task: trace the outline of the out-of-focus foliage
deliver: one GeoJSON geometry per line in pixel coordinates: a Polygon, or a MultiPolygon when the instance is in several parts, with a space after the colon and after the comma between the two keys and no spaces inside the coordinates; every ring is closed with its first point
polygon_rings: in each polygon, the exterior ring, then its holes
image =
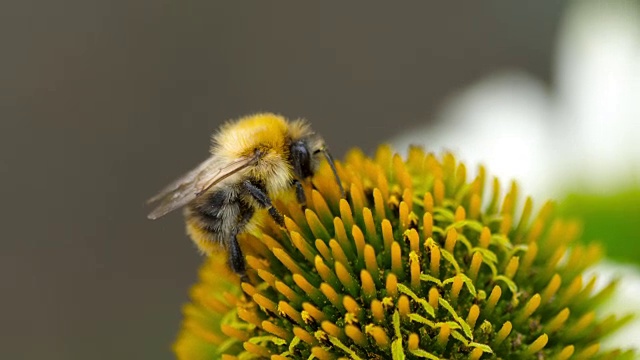
{"type": "Polygon", "coordinates": [[[613,194],[606,195],[585,193],[576,193],[568,195],[560,204],[560,211],[564,217],[576,217],[581,218],[584,224],[584,232],[582,238],[588,241],[598,241],[606,246],[608,256],[620,261],[629,262],[640,264],[640,188],[623,189],[613,194]]]}

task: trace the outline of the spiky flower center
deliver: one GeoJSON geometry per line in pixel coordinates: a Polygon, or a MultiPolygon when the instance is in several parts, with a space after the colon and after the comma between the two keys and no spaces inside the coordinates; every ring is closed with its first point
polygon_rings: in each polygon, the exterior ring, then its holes
{"type": "MultiPolygon", "coordinates": [[[[306,190],[308,203],[304,210],[294,201],[279,201],[276,206],[287,216],[284,230],[267,220],[260,236],[245,235],[241,241],[247,255],[250,282],[241,284],[242,292],[228,285],[227,292],[213,293],[214,285],[193,297],[200,306],[191,306],[175,351],[183,358],[200,358],[198,354],[250,357],[334,359],[340,357],[357,359],[388,358],[470,359],[489,358],[517,359],[530,358],[588,358],[599,352],[599,339],[620,325],[625,319],[596,319],[594,308],[613,290],[614,283],[594,295],[595,276],[585,282],[581,272],[601,256],[597,245],[572,245],[579,234],[579,225],[553,218],[553,206],[547,202],[533,218],[533,201],[527,197],[520,214],[516,215],[517,185],[513,184],[502,199],[499,182],[495,178],[485,195],[486,173],[481,166],[476,177],[468,182],[466,167],[448,153],[441,159],[412,147],[406,160],[382,146],[373,160],[354,150],[337,168],[349,194],[343,199],[328,167],[322,167],[306,190]]],[[[225,283],[207,275],[203,282],[225,283]]],[[[618,351],[600,355],[618,356],[618,351]]]]}

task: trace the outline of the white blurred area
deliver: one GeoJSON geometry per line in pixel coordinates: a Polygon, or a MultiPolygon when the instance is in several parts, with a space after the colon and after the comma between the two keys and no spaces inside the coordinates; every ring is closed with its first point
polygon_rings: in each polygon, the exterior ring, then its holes
{"type": "Polygon", "coordinates": [[[548,126],[552,114],[550,100],[541,82],[521,72],[509,71],[494,75],[472,86],[450,100],[444,107],[435,126],[412,130],[391,141],[399,151],[404,151],[411,144],[420,144],[430,151],[436,152],[451,151],[469,166],[470,176],[475,176],[475,164],[484,164],[490,174],[499,178],[504,188],[508,187],[508,181],[515,178],[528,194],[549,196],[540,189],[547,189],[548,175],[552,173],[552,165],[546,160],[553,156],[553,144],[552,131],[548,126]]]}
{"type": "MultiPolygon", "coordinates": [[[[441,109],[436,126],[413,129],[391,141],[397,149],[406,149],[409,144],[420,144],[430,151],[450,150],[469,165],[484,163],[489,173],[504,181],[516,179],[526,194],[531,194],[536,199],[559,198],[569,186],[594,193],[608,193],[622,187],[640,184],[640,6],[638,2],[617,0],[574,2],[565,17],[559,35],[553,84],[550,88],[538,80],[518,70],[511,70],[489,76],[451,98],[441,109]]],[[[622,276],[621,287],[608,309],[620,314],[635,312],[640,317],[640,273],[637,268],[604,262],[591,270],[602,274],[604,280],[622,276]]],[[[640,318],[636,320],[602,344],[606,348],[614,346],[640,348],[640,318]]]]}
{"type": "Polygon", "coordinates": [[[636,266],[616,263],[609,261],[603,261],[598,265],[588,270],[583,279],[590,279],[593,274],[598,274],[598,279],[595,286],[596,290],[600,289],[607,285],[612,279],[619,279],[619,283],[615,295],[607,302],[603,308],[606,312],[606,315],[613,313],[620,317],[631,313],[635,314],[635,318],[629,323],[609,337],[601,344],[603,348],[613,348],[617,347],[626,349],[635,348],[637,352],[640,352],[640,343],[637,342],[640,337],[640,269],[636,266]]]}
{"type": "Polygon", "coordinates": [[[511,70],[492,75],[454,96],[442,107],[435,127],[411,129],[391,141],[399,149],[405,149],[410,144],[422,144],[431,151],[451,150],[469,164],[485,163],[490,173],[506,180],[517,179],[526,192],[538,198],[557,197],[569,182],[574,189],[576,182],[590,190],[599,191],[639,182],[640,148],[640,10],[637,3],[630,1],[609,1],[605,2],[575,2],[565,17],[559,36],[553,85],[550,89],[540,81],[521,71],[511,70]]]}

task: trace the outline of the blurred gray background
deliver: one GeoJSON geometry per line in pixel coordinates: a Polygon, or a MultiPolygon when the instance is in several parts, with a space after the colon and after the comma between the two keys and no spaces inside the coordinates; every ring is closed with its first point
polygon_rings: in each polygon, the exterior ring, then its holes
{"type": "Polygon", "coordinates": [[[4,2],[0,14],[0,188],[2,237],[0,256],[0,359],[171,359],[170,346],[179,327],[182,307],[202,259],[184,234],[182,219],[177,213],[155,222],[147,221],[144,200],[169,181],[207,157],[210,134],[225,120],[258,111],[275,111],[289,117],[305,117],[324,136],[338,158],[353,145],[370,151],[379,143],[408,127],[429,120],[438,108],[438,104],[464,86],[497,69],[518,68],[549,82],[555,36],[565,5],[549,0],[517,4],[505,1],[469,2],[460,7],[443,3],[408,3],[380,6],[370,2],[317,5],[286,2],[142,1],[91,1],[4,2]]]}

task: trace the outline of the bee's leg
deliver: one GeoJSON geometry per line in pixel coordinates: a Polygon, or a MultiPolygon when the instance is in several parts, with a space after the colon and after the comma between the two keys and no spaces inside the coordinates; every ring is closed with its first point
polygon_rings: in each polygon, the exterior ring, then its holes
{"type": "Polygon", "coordinates": [[[258,185],[253,183],[249,180],[245,180],[243,183],[244,187],[261,206],[267,209],[270,215],[280,226],[284,227],[284,217],[273,205],[265,190],[258,185]]]}
{"type": "Polygon", "coordinates": [[[301,182],[297,179],[293,179],[291,184],[295,187],[296,193],[296,198],[299,203],[300,204],[304,207],[306,207],[306,196],[301,182]]]}
{"type": "Polygon", "coordinates": [[[238,241],[237,236],[251,219],[254,213],[254,208],[242,202],[239,202],[239,217],[237,223],[231,229],[229,236],[229,242],[227,245],[228,260],[229,266],[236,274],[240,276],[242,282],[250,282],[246,274],[246,264],[244,256],[238,241]]]}
{"type": "Polygon", "coordinates": [[[230,238],[227,251],[228,251],[228,258],[229,266],[233,272],[239,275],[244,282],[246,278],[246,273],[245,260],[237,238],[237,232],[233,232],[230,238]]]}

